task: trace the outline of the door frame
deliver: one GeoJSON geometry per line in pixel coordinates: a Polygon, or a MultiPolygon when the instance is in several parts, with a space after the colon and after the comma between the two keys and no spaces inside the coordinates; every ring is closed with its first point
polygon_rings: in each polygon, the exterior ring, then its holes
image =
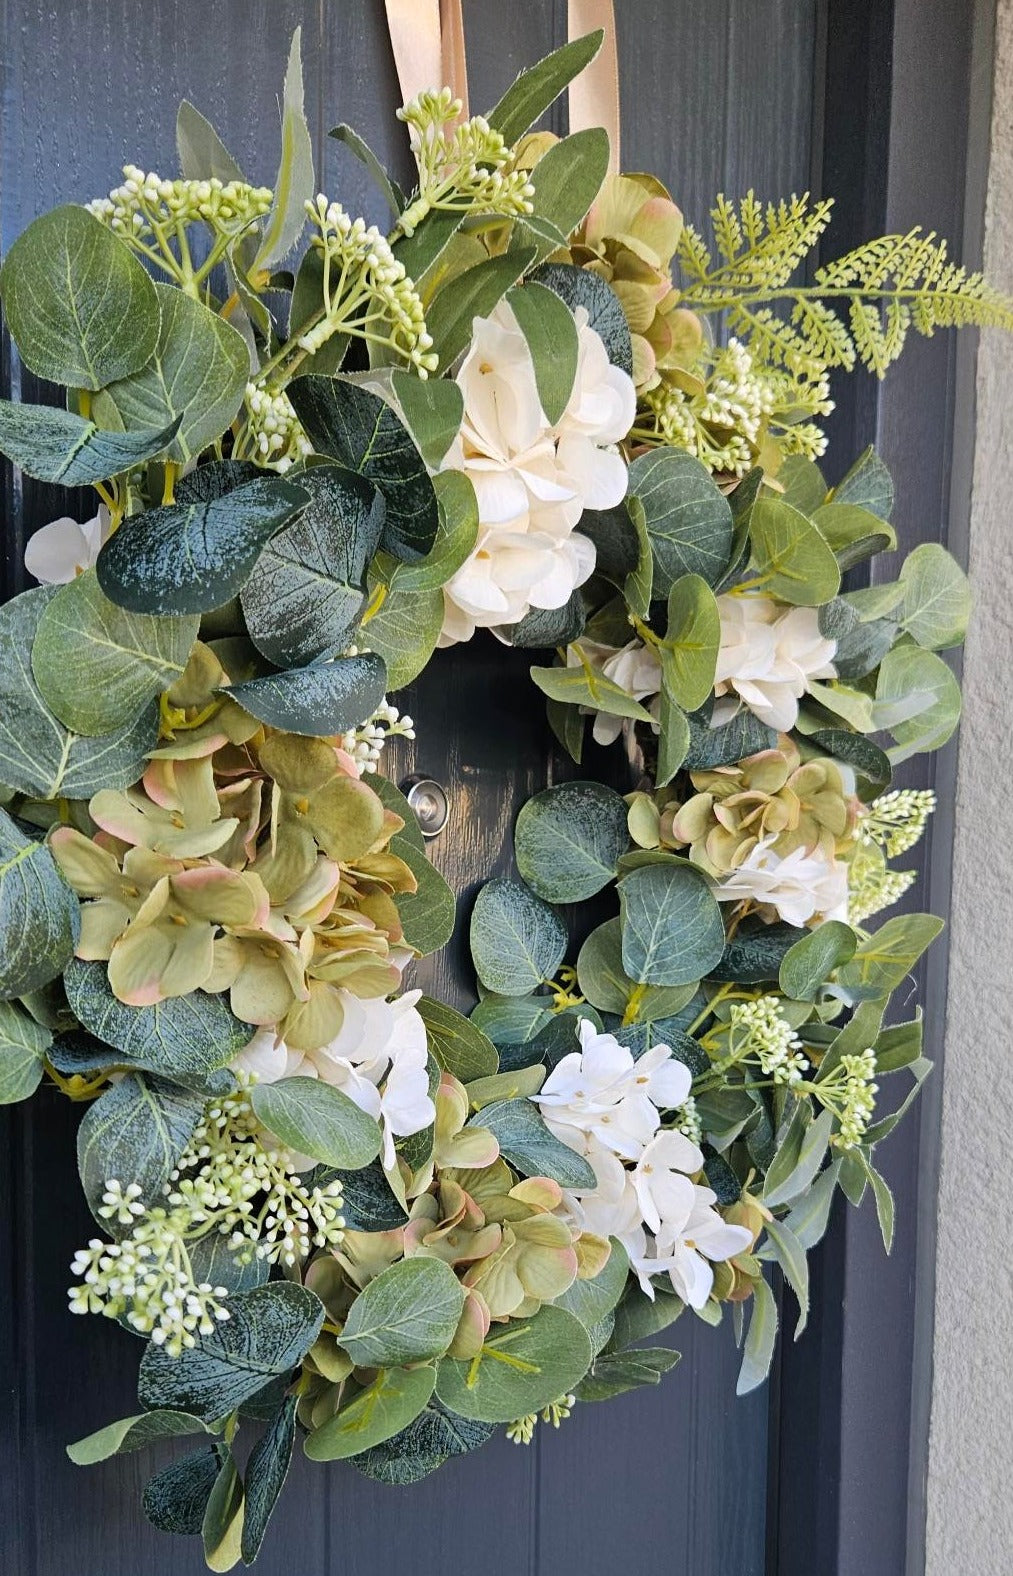
{"type": "MultiPolygon", "coordinates": [[[[860,1214],[838,1200],[827,1239],[812,1256],[814,1317],[797,1347],[786,1330],[772,1382],[767,1576],[921,1576],[925,1569],[926,1494],[933,1355],[937,1199],[948,957],[943,944],[917,969],[917,996],[925,1010],[926,1052],[936,1064],[917,1111],[891,1138],[883,1160],[897,1203],[897,1236],[887,1262],[869,1200],[860,1214]]],[[[833,230],[836,255],[872,234],[905,231],[920,222],[950,239],[952,253],[970,269],[981,265],[991,122],[996,0],[827,0],[822,21],[822,123],[814,129],[814,187],[837,197],[833,230]]],[[[830,429],[831,452],[847,463],[871,442],[882,452],[897,482],[900,545],[939,539],[966,566],[970,522],[977,334],[966,332],[912,347],[883,384],[857,373],[843,383],[830,429]]],[[[911,906],[949,915],[957,754],[956,743],[917,764],[911,779],[936,789],[939,806],[920,852],[919,882],[911,906]]]]}

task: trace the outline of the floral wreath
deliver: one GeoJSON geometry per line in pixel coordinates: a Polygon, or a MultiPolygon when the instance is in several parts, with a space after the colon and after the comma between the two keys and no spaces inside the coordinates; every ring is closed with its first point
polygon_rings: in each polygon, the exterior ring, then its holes
{"type": "Polygon", "coordinates": [[[82,1465],[184,1434],[200,1438],[147,1484],[143,1508],[159,1528],[202,1536],[210,1569],[254,1560],[295,1445],[389,1483],[410,1484],[505,1427],[512,1438],[663,1376],[679,1354],[650,1341],[687,1310],[715,1325],[729,1304],[742,1347],[741,1394],[764,1380],[778,1321],[765,1267],[777,1265],[807,1319],[807,1262],[839,1188],[855,1206],[871,1191],[889,1250],[894,1206],[874,1157],[927,1076],[920,1018],[883,1027],[888,1000],[942,925],[912,912],[867,927],[915,878],[893,866],[924,830],[932,793],[889,787],[894,766],[950,738],[960,690],[940,652],[962,641],[970,602],[964,574],[939,545],[917,546],[893,580],[842,590],[842,574],[895,545],[890,475],[871,450],[831,489],[818,468],[833,369],[886,371],[912,328],[1013,322],[1013,308],[921,232],[874,241],[794,282],[829,223],[830,203],[717,200],[707,243],[653,176],[610,172],[610,138],[595,125],[561,138],[528,129],[599,50],[601,33],[574,40],[519,77],[487,117],[466,118],[451,90],[419,93],[401,111],[418,169],[417,189],[404,195],[349,127],[333,133],[370,168],[394,214],[389,236],[314,191],[297,34],[285,82],[282,163],[275,191],[250,186],[206,119],[185,102],[178,114],[179,180],[131,168],[110,197],[39,217],[11,247],[0,277],[6,320],[25,365],[68,391],[65,408],[0,404],[0,450],[34,478],[97,491],[97,516],[48,524],[30,539],[25,565],[40,583],[0,609],[0,1099],[24,1100],[44,1081],[85,1106],[77,1140],[82,1185],[99,1233],[74,1258],[70,1309],[112,1317],[142,1338],[138,1412],[69,1447],[82,1465]],[[623,735],[643,774],[626,798],[597,780],[566,781],[535,795],[516,819],[516,878],[485,883],[469,929],[480,998],[470,1017],[401,984],[414,958],[444,946],[455,924],[455,897],[429,860],[412,807],[379,769],[386,740],[415,728],[386,698],[479,628],[534,652],[552,729],[579,765],[588,721],[602,746],[623,735]],[[570,951],[571,904],[607,917],[570,951]],[[308,224],[310,241],[293,273],[282,269],[308,224]],[[897,1073],[908,1075],[899,1103],[880,1094],[897,1073]]]}

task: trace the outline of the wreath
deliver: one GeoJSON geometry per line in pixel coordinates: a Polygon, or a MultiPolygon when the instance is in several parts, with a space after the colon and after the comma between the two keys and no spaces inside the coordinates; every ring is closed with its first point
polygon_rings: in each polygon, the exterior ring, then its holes
{"type": "Polygon", "coordinates": [[[465,118],[450,90],[421,93],[403,107],[418,183],[405,195],[350,128],[333,133],[369,167],[393,213],[389,235],[315,192],[296,35],[284,87],[282,163],[274,191],[250,186],[208,122],[187,102],[179,110],[180,179],[128,167],[111,196],[38,217],[11,248],[0,277],[6,320],[25,366],[68,391],[65,406],[0,405],[0,450],[33,478],[98,494],[94,519],[54,521],[31,537],[25,564],[40,583],[0,609],[0,1096],[21,1101],[44,1082],[80,1104],[79,1175],[98,1233],[74,1258],[71,1311],[104,1314],[141,1338],[139,1410],[69,1447],[82,1465],[187,1434],[197,1447],[154,1474],[143,1507],[157,1527],[202,1536],[210,1569],[254,1560],[299,1433],[306,1455],[404,1485],[486,1441],[500,1424],[519,1443],[581,1406],[659,1381],[678,1354],[654,1338],[687,1310],[715,1325],[728,1307],[742,1346],[741,1394],[764,1380],[778,1320],[766,1266],[777,1266],[807,1319],[807,1262],[839,1188],[855,1206],[871,1192],[889,1250],[894,1206],[874,1157],[929,1073],[919,1017],[883,1026],[888,1003],[942,923],[908,911],[868,927],[915,879],[896,864],[924,831],[932,793],[889,786],[895,765],[944,744],[958,722],[959,687],[940,652],[962,641],[970,602],[964,573],[939,545],[917,546],[892,579],[841,576],[895,545],[888,470],[870,450],[830,489],[819,468],[833,370],[886,371],[910,332],[966,323],[1013,326],[1013,308],[921,232],[875,240],[795,281],[830,222],[829,202],[718,199],[705,240],[653,176],[611,173],[608,135],[594,126],[560,138],[528,129],[600,48],[592,33],[524,72],[486,117],[465,118]],[[531,672],[557,737],[579,767],[588,723],[599,746],[623,740],[640,778],[631,794],[579,776],[536,793],[515,822],[516,877],[483,884],[469,921],[479,1000],[469,1017],[407,985],[414,959],[446,945],[456,899],[430,860],[412,807],[380,770],[387,741],[416,727],[387,698],[477,629],[536,653],[531,672]]]}

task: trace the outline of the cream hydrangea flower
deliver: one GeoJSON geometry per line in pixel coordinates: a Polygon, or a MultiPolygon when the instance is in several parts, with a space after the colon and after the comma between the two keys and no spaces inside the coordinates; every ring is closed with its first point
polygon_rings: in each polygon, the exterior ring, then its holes
{"type": "Polygon", "coordinates": [[[717,598],[721,624],[721,640],[715,678],[717,696],[734,695],[760,719],[778,732],[791,731],[798,718],[798,700],[807,692],[811,680],[837,677],[833,663],[837,642],[822,637],[815,608],[785,607],[766,596],[726,594],[717,598]]]}
{"type": "MultiPolygon", "coordinates": [[[[619,648],[582,638],[579,645],[585,657],[609,679],[638,701],[652,702],[661,690],[661,666],[654,648],[635,637],[624,646],[619,648]]],[[[588,707],[581,710],[594,715],[592,731],[595,742],[601,745],[612,744],[621,733],[628,720],[613,713],[588,707]]],[[[580,666],[580,656],[572,645],[567,650],[567,666],[580,666]]]]}
{"type": "Polygon", "coordinates": [[[100,550],[110,534],[110,515],[105,505],[100,505],[96,514],[81,524],[69,517],[62,517],[39,528],[27,542],[24,559],[26,570],[42,585],[56,585],[68,583],[95,564],[100,550]]]}
{"type": "Polygon", "coordinates": [[[773,851],[770,838],[758,843],[736,869],[713,886],[718,901],[748,901],[771,908],[785,922],[802,928],[816,918],[847,921],[848,911],[848,866],[820,849],[809,851],[801,847],[782,857],[773,851]]]}
{"type": "MultiPolygon", "coordinates": [[[[435,1105],[429,1094],[428,1045],[425,1025],[416,1005],[423,992],[410,990],[393,1001],[360,998],[343,988],[338,993],[345,1014],[340,1032],[326,1046],[307,1052],[292,1049],[270,1028],[260,1030],[232,1062],[233,1069],[266,1084],[295,1076],[317,1078],[340,1090],[381,1125],[384,1140],[383,1163],[389,1169],[395,1162],[395,1139],[424,1130],[435,1118],[435,1105]]],[[[300,1170],[316,1163],[300,1156],[300,1170]]]]}
{"type": "Polygon", "coordinates": [[[553,1069],[534,1098],[551,1130],[563,1141],[575,1147],[569,1130],[588,1133],[615,1153],[629,1159],[637,1160],[658,1130],[661,1109],[676,1109],[690,1093],[691,1077],[685,1065],[673,1059],[668,1045],[656,1045],[637,1059],[610,1034],[596,1032],[592,1021],[583,1018],[579,1023],[580,1051],[565,1055],[553,1069]]]}
{"type": "Polygon", "coordinates": [[[475,485],[481,530],[473,553],[444,589],[446,612],[441,645],[469,639],[477,628],[499,629],[519,622],[533,608],[560,608],[594,570],[595,546],[575,529],[585,508],[605,509],[620,502],[626,491],[626,466],[613,448],[627,433],[635,415],[635,393],[630,377],[610,363],[600,337],[590,328],[585,310],[577,308],[578,366],[573,390],[563,416],[552,426],[541,408],[530,351],[510,307],[502,302],[489,319],[475,318],[473,342],[456,379],[464,395],[464,416],[460,432],[442,466],[463,471],[475,485]]]}

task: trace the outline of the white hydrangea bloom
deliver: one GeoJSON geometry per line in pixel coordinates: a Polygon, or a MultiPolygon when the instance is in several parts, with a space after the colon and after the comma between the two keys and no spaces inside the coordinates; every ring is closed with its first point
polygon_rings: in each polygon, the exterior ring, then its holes
{"type": "Polygon", "coordinates": [[[762,595],[728,593],[717,598],[721,624],[721,641],[716,670],[716,695],[734,695],[761,720],[780,733],[791,730],[798,719],[798,701],[808,690],[812,680],[837,677],[833,663],[837,642],[822,637],[815,608],[786,607],[762,595]]]}
{"type": "Polygon", "coordinates": [[[69,517],[62,517],[43,526],[34,533],[26,545],[24,560],[27,571],[42,585],[56,585],[68,583],[95,564],[100,550],[110,533],[110,515],[105,505],[100,505],[96,515],[81,524],[69,517]]]}
{"type": "MultiPolygon", "coordinates": [[[[422,994],[419,990],[407,992],[394,1000],[363,999],[342,988],[339,993],[345,1015],[341,1030],[326,1046],[310,1051],[293,1050],[269,1028],[261,1029],[231,1063],[234,1070],[265,1084],[296,1076],[318,1078],[345,1093],[353,1102],[379,1122],[384,1136],[383,1163],[389,1167],[395,1162],[394,1139],[421,1131],[435,1120],[435,1106],[429,1094],[427,1034],[416,1005],[422,994]]],[[[307,1169],[316,1163],[307,1157],[300,1157],[300,1169],[307,1169]]]]}
{"type": "Polygon", "coordinates": [[[473,342],[456,378],[465,399],[461,431],[444,460],[442,468],[462,470],[476,487],[481,533],[473,553],[444,589],[446,612],[441,644],[469,639],[477,628],[499,629],[519,622],[533,608],[560,608],[594,570],[595,546],[575,529],[585,508],[605,509],[620,503],[626,491],[626,466],[612,447],[626,435],[636,413],[633,380],[609,362],[600,337],[590,328],[585,310],[577,308],[578,364],[574,387],[562,417],[552,426],[541,408],[530,352],[511,309],[504,301],[488,319],[475,318],[473,342]]]}
{"type": "Polygon", "coordinates": [[[771,906],[786,923],[801,927],[816,918],[848,920],[848,867],[819,849],[810,852],[801,847],[782,857],[774,852],[769,839],[757,843],[740,865],[713,886],[718,901],[749,901],[771,906]]]}

